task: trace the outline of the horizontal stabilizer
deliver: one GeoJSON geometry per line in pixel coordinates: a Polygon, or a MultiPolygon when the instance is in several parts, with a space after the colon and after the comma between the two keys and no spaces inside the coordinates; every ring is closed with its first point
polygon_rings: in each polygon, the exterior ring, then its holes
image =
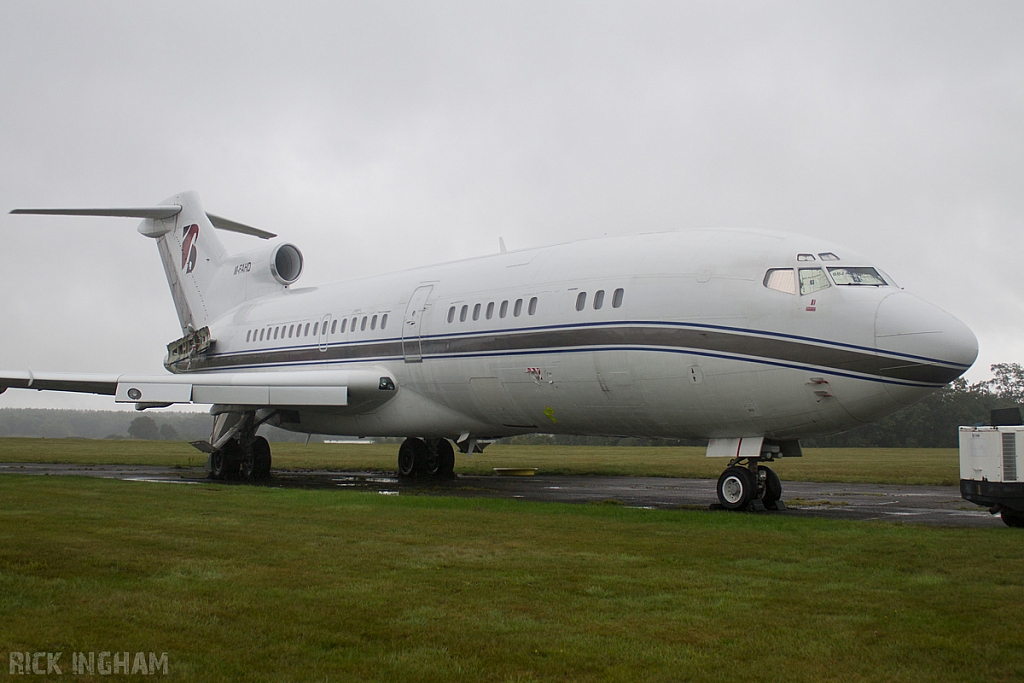
{"type": "Polygon", "coordinates": [[[254,236],[263,239],[272,239],[278,235],[257,228],[236,222],[207,212],[207,216],[214,227],[223,230],[254,236]]]}
{"type": "MultiPolygon", "coordinates": [[[[30,209],[15,209],[9,212],[13,214],[115,217],[123,217],[161,220],[171,218],[179,214],[182,210],[182,206],[177,204],[146,207],[122,208],[80,208],[30,209]]],[[[210,222],[217,229],[249,235],[264,239],[275,238],[276,234],[212,214],[207,213],[210,222]]]]}
{"type": "Polygon", "coordinates": [[[13,214],[56,215],[79,216],[93,216],[124,217],[150,219],[167,219],[175,216],[182,211],[182,205],[161,205],[159,206],[127,208],[63,209],[15,209],[9,212],[13,214]]]}

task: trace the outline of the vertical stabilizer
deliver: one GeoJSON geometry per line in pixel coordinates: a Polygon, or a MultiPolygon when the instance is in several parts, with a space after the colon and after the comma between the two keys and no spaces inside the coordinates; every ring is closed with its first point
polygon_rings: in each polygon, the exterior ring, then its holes
{"type": "MultiPolygon", "coordinates": [[[[224,310],[222,299],[229,293],[215,285],[229,257],[213,226],[203,209],[197,192],[183,192],[168,199],[163,204],[181,206],[181,211],[169,219],[146,219],[139,227],[139,233],[156,239],[160,255],[182,329],[186,333],[203,327],[224,310]]],[[[236,299],[229,295],[228,300],[236,299]]]]}

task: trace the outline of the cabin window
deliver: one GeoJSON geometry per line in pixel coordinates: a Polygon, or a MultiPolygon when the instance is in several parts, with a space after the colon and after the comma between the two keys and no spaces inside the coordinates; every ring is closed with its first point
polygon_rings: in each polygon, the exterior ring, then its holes
{"type": "Polygon", "coordinates": [[[274,339],[276,340],[278,337],[279,328],[275,326],[274,331],[274,339]]]}
{"type": "Polygon", "coordinates": [[[303,336],[308,336],[310,331],[310,324],[306,323],[304,330],[303,336]]]}
{"type": "Polygon", "coordinates": [[[365,331],[367,326],[368,319],[367,316],[363,316],[361,322],[360,327],[360,331],[365,331]]]}
{"type": "Polygon", "coordinates": [[[503,319],[506,317],[508,310],[508,300],[503,300],[499,308],[499,317],[503,319]]]}
{"type": "Polygon", "coordinates": [[[388,317],[388,313],[382,314],[380,326],[382,330],[386,328],[387,321],[388,317]]]}
{"type": "Polygon", "coordinates": [[[350,327],[350,332],[354,333],[356,330],[358,322],[358,317],[353,317],[350,327]]]}
{"type": "Polygon", "coordinates": [[[261,329],[260,332],[259,340],[262,341],[264,340],[265,329],[261,329]]]}
{"type": "Polygon", "coordinates": [[[624,293],[624,289],[619,288],[614,291],[613,296],[612,304],[614,308],[620,308],[623,302],[624,293]]]}
{"type": "Polygon", "coordinates": [[[806,253],[802,253],[797,255],[797,261],[801,262],[814,261],[815,259],[813,254],[806,253]]]}
{"type": "Polygon", "coordinates": [[[343,318],[340,333],[343,334],[346,332],[348,320],[343,318]]]}
{"type": "Polygon", "coordinates": [[[593,303],[593,307],[596,311],[602,308],[605,294],[604,290],[598,290],[595,294],[593,303]]]}
{"type": "Polygon", "coordinates": [[[769,269],[764,278],[763,283],[766,288],[790,294],[796,294],[796,282],[793,269],[787,268],[785,269],[769,269]]]}
{"type": "Polygon", "coordinates": [[[518,298],[515,302],[513,312],[514,317],[519,317],[522,312],[522,308],[523,300],[518,298]]]}
{"type": "Polygon", "coordinates": [[[453,323],[456,310],[456,306],[451,306],[448,312],[447,319],[447,323],[453,323]]]}
{"type": "Polygon", "coordinates": [[[335,334],[337,326],[337,319],[333,319],[331,325],[330,332],[331,334],[335,334]]]}
{"type": "Polygon", "coordinates": [[[370,329],[375,331],[377,323],[378,317],[376,314],[372,316],[370,324],[370,329]]]}
{"type": "Polygon", "coordinates": [[[822,269],[816,268],[811,269],[799,269],[800,291],[802,295],[812,293],[829,287],[830,285],[822,269]]]}
{"type": "Polygon", "coordinates": [[[841,259],[838,256],[831,252],[826,252],[824,253],[819,253],[818,256],[820,260],[825,261],[837,261],[841,259]]]}
{"type": "Polygon", "coordinates": [[[468,312],[468,305],[463,305],[460,310],[460,314],[459,316],[460,322],[464,322],[467,320],[468,312]]]}
{"type": "Polygon", "coordinates": [[[576,301],[576,311],[583,311],[585,307],[587,295],[586,292],[579,292],[576,301]]]}
{"type": "Polygon", "coordinates": [[[537,309],[538,297],[532,297],[529,302],[528,313],[530,315],[534,315],[537,309]]]}
{"type": "Polygon", "coordinates": [[[481,305],[482,304],[478,303],[474,306],[472,318],[475,321],[479,319],[481,310],[481,305]]]}
{"type": "Polygon", "coordinates": [[[249,343],[252,332],[251,331],[247,331],[246,340],[247,343],[248,341],[249,343]]]}
{"type": "Polygon", "coordinates": [[[887,286],[888,283],[881,277],[875,268],[869,267],[830,267],[828,269],[836,285],[873,286],[887,286]]]}
{"type": "Polygon", "coordinates": [[[293,337],[295,329],[295,325],[293,324],[289,326],[288,338],[292,338],[293,337]]]}
{"type": "Polygon", "coordinates": [[[485,316],[488,320],[492,319],[494,313],[494,309],[495,305],[494,302],[489,302],[487,306],[485,316]]]}
{"type": "Polygon", "coordinates": [[[313,336],[318,336],[319,324],[319,322],[315,322],[313,326],[313,330],[312,332],[313,336]]]}

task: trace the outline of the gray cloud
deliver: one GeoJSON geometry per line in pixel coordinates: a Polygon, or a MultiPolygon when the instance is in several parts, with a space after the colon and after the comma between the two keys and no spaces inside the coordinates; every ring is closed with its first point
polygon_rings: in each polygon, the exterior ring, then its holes
{"type": "MultiPolygon", "coordinates": [[[[963,318],[980,337],[981,357],[971,377],[985,377],[988,363],[1021,359],[1021,293],[1014,280],[1024,199],[1020,158],[1024,158],[1024,49],[1019,38],[1024,6],[1017,2],[416,3],[111,3],[5,5],[0,26],[0,206],[148,205],[183,189],[197,189],[212,212],[279,232],[305,249],[310,283],[492,252],[500,235],[517,248],[604,234],[716,225],[783,229],[828,238],[872,257],[901,283],[963,318]]],[[[154,246],[133,232],[133,221],[3,216],[1,367],[61,370],[159,372],[164,344],[178,333],[154,246]]],[[[9,392],[3,405],[40,404],[42,396],[9,392]]],[[[241,250],[251,243],[233,235],[229,245],[241,250]]]]}

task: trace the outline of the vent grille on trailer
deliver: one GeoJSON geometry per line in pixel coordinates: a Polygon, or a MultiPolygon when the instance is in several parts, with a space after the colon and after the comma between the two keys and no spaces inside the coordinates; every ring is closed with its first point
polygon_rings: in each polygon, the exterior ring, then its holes
{"type": "Polygon", "coordinates": [[[1003,432],[1002,437],[1003,473],[1003,481],[1017,481],[1016,450],[1015,444],[1016,440],[1016,433],[1012,432],[1003,432]]]}

